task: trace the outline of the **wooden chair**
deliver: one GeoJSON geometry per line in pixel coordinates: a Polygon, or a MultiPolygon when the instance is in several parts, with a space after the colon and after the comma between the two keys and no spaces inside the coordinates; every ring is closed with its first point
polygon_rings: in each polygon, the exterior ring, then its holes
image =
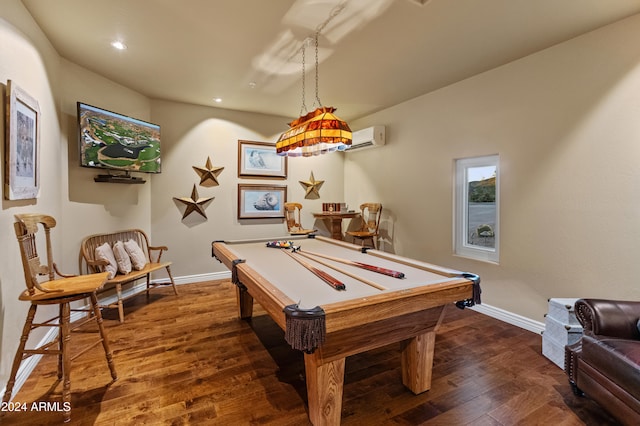
{"type": "Polygon", "coordinates": [[[59,272],[57,266],[53,261],[50,231],[57,224],[52,216],[36,214],[16,215],[14,226],[19,245],[27,290],[19,295],[19,300],[31,302],[2,403],[10,401],[17,373],[22,361],[33,355],[54,355],[58,357],[56,386],[61,380],[63,384],[62,397],[64,422],[70,421],[71,399],[70,383],[71,349],[71,332],[91,322],[95,322],[98,328],[99,338],[89,346],[74,354],[74,358],[101,343],[105,353],[107,363],[113,380],[118,379],[104,327],[95,290],[101,289],[107,279],[107,272],[85,275],[66,275],[59,272]],[[57,327],[59,331],[56,340],[34,349],[25,349],[30,332],[38,327],[57,327]],[[43,322],[33,322],[39,305],[59,305],[58,315],[43,322]],[[44,231],[46,246],[46,263],[42,264],[39,256],[36,235],[41,227],[44,231]],[[86,299],[90,299],[92,309],[71,309],[70,303],[86,299]],[[71,324],[70,319],[72,311],[89,312],[85,317],[71,324]],[[46,275],[46,279],[38,278],[46,275]],[[55,279],[56,274],[61,278],[55,279]]]}
{"type": "Polygon", "coordinates": [[[302,205],[299,203],[289,202],[291,203],[285,203],[284,207],[288,232],[292,235],[308,235],[317,231],[314,229],[306,229],[302,227],[300,218],[301,214],[302,205]]]}
{"type": "Polygon", "coordinates": [[[363,247],[365,241],[370,239],[372,243],[373,248],[377,247],[376,243],[382,211],[382,205],[379,203],[364,203],[360,205],[362,222],[361,230],[353,231],[347,231],[347,234],[357,239],[361,240],[363,247]]]}

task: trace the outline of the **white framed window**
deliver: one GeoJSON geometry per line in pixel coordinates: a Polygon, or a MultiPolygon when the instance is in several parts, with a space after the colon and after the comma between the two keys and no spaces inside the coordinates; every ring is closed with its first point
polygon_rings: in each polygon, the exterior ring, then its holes
{"type": "Polygon", "coordinates": [[[499,155],[494,155],[460,159],[455,160],[454,229],[454,254],[474,259],[498,263],[499,259],[499,155]]]}

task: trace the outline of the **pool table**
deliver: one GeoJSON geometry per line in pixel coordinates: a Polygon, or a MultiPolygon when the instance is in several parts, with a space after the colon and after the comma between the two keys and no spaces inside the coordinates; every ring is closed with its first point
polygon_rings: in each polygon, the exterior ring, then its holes
{"type": "Polygon", "coordinates": [[[442,319],[445,304],[454,303],[461,307],[480,303],[479,276],[458,271],[320,236],[312,237],[284,237],[279,240],[290,240],[299,251],[293,254],[291,249],[267,247],[267,243],[276,239],[232,241],[216,241],[212,243],[212,254],[232,271],[232,280],[236,285],[239,316],[244,319],[251,317],[254,299],[285,332],[286,341],[294,348],[304,351],[304,356],[310,421],[315,425],[338,425],[341,419],[342,392],[346,357],[399,341],[401,348],[402,382],[416,395],[430,388],[436,331],[442,319]],[[344,263],[343,259],[403,273],[404,278],[396,278],[344,263]],[[308,267],[320,269],[344,285],[345,290],[338,290],[311,271],[308,267]]]}

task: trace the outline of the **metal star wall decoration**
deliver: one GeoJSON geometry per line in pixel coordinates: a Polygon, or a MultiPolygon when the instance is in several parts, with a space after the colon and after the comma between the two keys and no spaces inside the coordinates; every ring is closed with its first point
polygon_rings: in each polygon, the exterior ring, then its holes
{"type": "Polygon", "coordinates": [[[311,172],[310,180],[306,181],[299,181],[301,185],[305,188],[305,199],[319,199],[320,197],[319,191],[324,182],[325,181],[317,181],[314,177],[313,172],[311,172]]]}
{"type": "Polygon", "coordinates": [[[200,185],[207,187],[215,186],[219,185],[217,178],[219,174],[223,171],[224,167],[218,167],[220,166],[213,167],[210,159],[208,156],[206,163],[205,168],[194,166],[192,166],[193,168],[198,174],[200,178],[200,185]]]}
{"type": "Polygon", "coordinates": [[[200,198],[195,184],[194,184],[192,192],[190,198],[184,197],[173,197],[173,199],[187,206],[184,212],[182,219],[184,219],[192,213],[197,212],[206,219],[207,217],[205,211],[205,205],[216,197],[210,197],[200,198]]]}

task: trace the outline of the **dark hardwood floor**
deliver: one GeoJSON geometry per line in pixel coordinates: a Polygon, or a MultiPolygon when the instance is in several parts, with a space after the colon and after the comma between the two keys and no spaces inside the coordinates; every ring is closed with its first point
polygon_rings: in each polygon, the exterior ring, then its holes
{"type": "MultiPolygon", "coordinates": [[[[290,349],[283,338],[283,333],[257,305],[254,318],[248,322],[237,319],[234,287],[227,281],[184,285],[179,287],[180,296],[174,296],[170,288],[157,290],[147,299],[143,293],[125,304],[126,323],[119,324],[116,310],[103,311],[120,379],[111,383],[103,352],[98,346],[72,363],[72,425],[308,425],[303,359],[301,354],[290,349]]],[[[542,355],[540,336],[467,309],[461,311],[450,305],[437,338],[431,391],[415,396],[401,384],[399,345],[392,345],[347,358],[342,417],[342,425],[615,425],[614,421],[593,401],[573,395],[563,371],[542,355]]],[[[61,386],[51,389],[56,378],[54,357],[45,357],[13,400],[31,406],[32,402],[59,401],[61,386]]],[[[30,411],[21,413],[6,413],[0,420],[1,424],[48,425],[62,423],[61,412],[30,411]]],[[[76,334],[73,341],[80,343],[87,336],[76,334]]]]}

